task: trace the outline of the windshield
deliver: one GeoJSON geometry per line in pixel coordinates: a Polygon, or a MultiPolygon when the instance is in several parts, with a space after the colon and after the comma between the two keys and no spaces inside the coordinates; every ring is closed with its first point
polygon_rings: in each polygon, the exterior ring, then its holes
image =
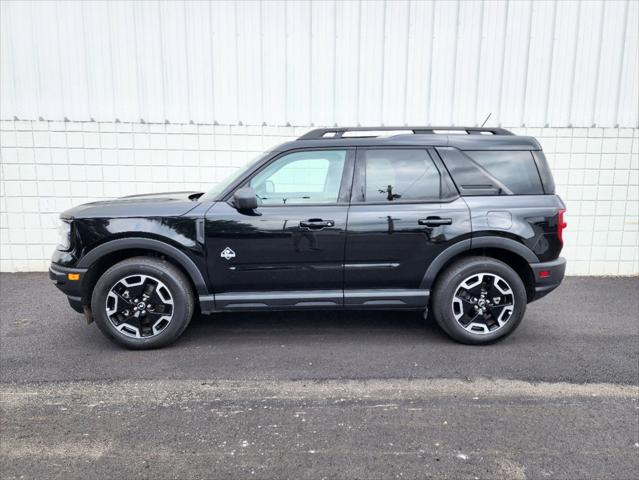
{"type": "Polygon", "coordinates": [[[271,152],[266,152],[261,154],[229,174],[222,180],[218,182],[207,192],[199,198],[199,201],[207,201],[216,200],[223,191],[243,175],[258,162],[271,152]]]}

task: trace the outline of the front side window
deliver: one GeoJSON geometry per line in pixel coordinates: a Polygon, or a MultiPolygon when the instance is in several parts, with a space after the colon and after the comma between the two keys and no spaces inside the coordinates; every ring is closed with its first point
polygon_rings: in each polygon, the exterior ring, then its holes
{"type": "Polygon", "coordinates": [[[440,173],[425,149],[369,149],[363,151],[365,168],[365,178],[364,201],[370,203],[381,203],[397,201],[412,201],[419,202],[438,201],[445,196],[443,191],[445,187],[440,173]]]}
{"type": "Polygon", "coordinates": [[[321,204],[337,202],[346,158],[346,150],[320,150],[289,153],[279,158],[255,175],[248,185],[255,190],[261,205],[321,204]]]}

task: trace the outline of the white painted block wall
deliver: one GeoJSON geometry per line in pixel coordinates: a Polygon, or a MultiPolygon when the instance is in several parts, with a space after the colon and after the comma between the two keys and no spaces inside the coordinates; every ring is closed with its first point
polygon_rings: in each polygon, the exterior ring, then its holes
{"type": "MultiPolygon", "coordinates": [[[[56,229],[60,212],[74,205],[96,200],[139,193],[182,190],[207,190],[209,186],[260,153],[278,144],[295,138],[312,127],[286,127],[168,124],[22,121],[1,121],[0,126],[0,271],[45,271],[57,240],[56,229]]],[[[568,273],[574,275],[626,275],[639,273],[639,130],[626,128],[511,128],[515,133],[535,136],[541,143],[552,167],[559,193],[568,205],[565,255],[568,259],[568,273]]]]}

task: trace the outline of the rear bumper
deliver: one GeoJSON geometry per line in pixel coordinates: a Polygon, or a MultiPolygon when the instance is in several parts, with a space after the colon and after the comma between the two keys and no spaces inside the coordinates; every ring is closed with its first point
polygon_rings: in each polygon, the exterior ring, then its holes
{"type": "Polygon", "coordinates": [[[537,300],[543,297],[558,287],[564,278],[566,266],[566,259],[562,257],[552,261],[540,263],[530,264],[534,279],[534,287],[535,291],[531,301],[537,300]]]}
{"type": "Polygon", "coordinates": [[[70,306],[79,313],[83,313],[82,296],[82,282],[87,272],[87,269],[83,269],[64,267],[57,264],[51,264],[49,271],[49,278],[54,282],[55,286],[67,296],[70,306]],[[69,280],[69,274],[79,274],[79,280],[69,280]]]}

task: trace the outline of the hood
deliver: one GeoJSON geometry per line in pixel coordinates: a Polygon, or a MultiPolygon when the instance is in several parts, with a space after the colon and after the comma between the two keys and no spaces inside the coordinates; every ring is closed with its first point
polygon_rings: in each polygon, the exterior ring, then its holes
{"type": "Polygon", "coordinates": [[[61,218],[73,219],[84,218],[107,218],[149,216],[182,216],[197,206],[197,200],[203,192],[191,191],[182,191],[180,192],[171,192],[135,195],[83,204],[72,208],[62,213],[61,218]]]}

